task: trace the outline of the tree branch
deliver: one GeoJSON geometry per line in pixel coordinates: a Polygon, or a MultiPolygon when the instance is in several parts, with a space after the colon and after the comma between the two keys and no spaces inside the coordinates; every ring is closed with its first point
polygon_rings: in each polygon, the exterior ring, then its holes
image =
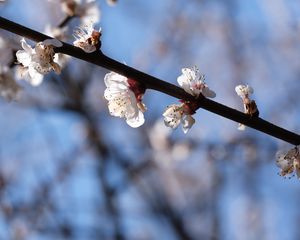
{"type": "MultiPolygon", "coordinates": [[[[152,89],[161,92],[179,99],[182,99],[187,101],[191,100],[195,101],[195,98],[187,93],[181,88],[135,69],[128,66],[106,56],[101,51],[90,53],[86,53],[82,50],[64,42],[62,47],[56,48],[56,52],[63,53],[82,60],[86,61],[113,71],[142,83],[149,89],[152,89]]],[[[241,123],[257,130],[265,133],[274,137],[295,145],[300,145],[300,135],[296,134],[257,117],[251,117],[241,112],[216,102],[206,98],[201,97],[197,99],[200,107],[216,114],[232,120],[236,122],[241,123]]],[[[52,38],[41,33],[21,25],[8,20],[0,16],[0,28],[4,29],[37,42],[52,38]]]]}

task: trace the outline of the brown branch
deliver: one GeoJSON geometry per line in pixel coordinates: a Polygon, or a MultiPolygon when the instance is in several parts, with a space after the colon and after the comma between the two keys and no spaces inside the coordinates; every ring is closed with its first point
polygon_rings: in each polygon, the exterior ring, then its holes
{"type": "MultiPolygon", "coordinates": [[[[128,66],[106,56],[101,52],[86,53],[82,50],[64,42],[62,47],[56,49],[57,52],[63,53],[105,68],[118,73],[127,77],[143,83],[148,89],[152,89],[169,95],[179,99],[188,100],[196,100],[182,89],[172,84],[166,82],[135,69],[128,66]]],[[[251,117],[241,112],[206,98],[201,97],[197,99],[200,107],[216,114],[232,120],[236,122],[244,124],[259,131],[263,132],[274,137],[295,145],[300,145],[300,135],[296,134],[257,117],[251,117]]],[[[0,17],[0,27],[6,30],[38,42],[51,38],[50,37],[21,25],[0,17]]]]}

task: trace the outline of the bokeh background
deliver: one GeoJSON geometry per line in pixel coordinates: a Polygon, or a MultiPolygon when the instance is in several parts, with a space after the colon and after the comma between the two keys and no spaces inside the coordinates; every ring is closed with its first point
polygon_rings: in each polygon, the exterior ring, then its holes
{"type": "MultiPolygon", "coordinates": [[[[76,59],[71,59],[60,76],[50,74],[40,87],[33,87],[23,82],[24,91],[18,102],[0,101],[0,239],[37,239],[88,239],[170,240],[177,239],[241,239],[296,240],[300,238],[299,220],[300,182],[297,178],[285,179],[279,176],[275,161],[276,150],[292,147],[281,141],[248,128],[243,132],[238,131],[236,123],[200,109],[195,116],[197,122],[186,136],[179,128],[172,132],[164,126],[161,114],[168,104],[176,103],[178,100],[155,91],[147,91],[144,101],[148,107],[145,124],[137,129],[130,128],[122,119],[114,118],[109,115],[103,93],[104,89],[103,78],[108,71],[76,59]]],[[[148,1],[121,0],[112,8],[104,0],[97,2],[101,12],[101,19],[98,25],[102,27],[102,51],[109,56],[147,73],[175,84],[182,68],[197,65],[205,75],[210,88],[218,92],[215,100],[231,107],[242,110],[241,100],[234,92],[235,85],[242,83],[252,85],[261,117],[299,134],[300,66],[300,2],[296,0],[225,0],[158,0],[148,1]]],[[[0,6],[1,16],[43,32],[46,25],[57,26],[65,17],[58,4],[44,0],[10,0],[0,6]]],[[[69,23],[70,31],[80,23],[75,19],[69,23]]],[[[2,37],[19,39],[1,30],[2,37]]]]}

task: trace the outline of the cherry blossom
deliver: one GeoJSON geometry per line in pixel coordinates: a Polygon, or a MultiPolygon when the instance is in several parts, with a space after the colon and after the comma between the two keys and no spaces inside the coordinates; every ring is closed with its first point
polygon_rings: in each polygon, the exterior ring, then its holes
{"type": "Polygon", "coordinates": [[[124,118],[129,126],[136,128],[142,125],[145,121],[143,113],[146,109],[145,105],[141,101],[145,90],[139,83],[131,79],[127,79],[126,77],[114,72],[109,72],[111,73],[106,74],[104,80],[106,87],[104,94],[105,99],[108,100],[108,108],[111,115],[117,117],[124,118]]]}
{"type": "Polygon", "coordinates": [[[89,23],[91,24],[81,26],[74,31],[74,37],[77,39],[73,42],[74,46],[75,46],[80,48],[84,50],[85,52],[90,53],[95,51],[99,49],[101,45],[100,36],[101,38],[101,29],[100,27],[99,31],[95,30],[92,23],[89,23]]]}
{"type": "Polygon", "coordinates": [[[182,128],[184,133],[187,133],[191,127],[192,127],[195,122],[195,120],[191,115],[191,111],[189,107],[186,103],[181,103],[183,104],[174,104],[167,106],[163,114],[165,126],[175,129],[180,125],[180,122],[182,124],[182,128]]]}
{"type": "Polygon", "coordinates": [[[238,96],[239,96],[243,99],[245,98],[249,98],[251,94],[253,94],[254,91],[253,88],[248,85],[237,85],[235,88],[235,90],[238,96]]]}
{"type": "Polygon", "coordinates": [[[180,75],[177,79],[178,84],[188,93],[198,98],[200,94],[201,94],[206,97],[210,98],[214,98],[216,95],[214,91],[210,90],[208,86],[205,82],[205,77],[204,75],[200,73],[199,69],[195,66],[191,68],[183,68],[182,71],[182,75],[180,75]]]}
{"type": "Polygon", "coordinates": [[[54,47],[61,47],[62,43],[55,39],[48,39],[42,42],[37,43],[35,47],[33,48],[26,43],[25,39],[22,39],[21,42],[22,48],[25,50],[19,50],[16,54],[18,62],[21,64],[21,68],[19,69],[19,73],[20,77],[24,78],[30,83],[34,86],[38,85],[43,81],[43,76],[53,70],[58,74],[60,73],[61,69],[59,65],[54,61],[55,52],[54,51],[54,47]]]}
{"type": "Polygon", "coordinates": [[[294,172],[295,172],[298,178],[300,179],[300,156],[298,147],[295,147],[289,150],[290,151],[284,152],[280,151],[276,153],[276,164],[281,170],[280,174],[281,176],[285,176],[294,172]]]}
{"type": "MultiPolygon", "coordinates": [[[[243,101],[244,109],[244,113],[250,115],[251,117],[253,116],[257,117],[259,114],[259,112],[256,104],[255,101],[250,99],[251,93],[252,95],[254,91],[253,88],[248,85],[237,85],[235,88],[237,95],[241,97],[243,101]]],[[[238,130],[245,130],[246,126],[240,123],[239,122],[238,130]]]]}

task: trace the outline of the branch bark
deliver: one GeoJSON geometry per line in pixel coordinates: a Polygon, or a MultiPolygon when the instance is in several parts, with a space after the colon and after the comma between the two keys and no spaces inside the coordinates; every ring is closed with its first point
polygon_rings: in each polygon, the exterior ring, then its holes
{"type": "MultiPolygon", "coordinates": [[[[188,101],[192,100],[195,101],[194,97],[185,92],[183,89],[174,85],[142,72],[119,62],[104,55],[101,51],[90,53],[86,53],[82,50],[64,42],[62,47],[56,48],[56,52],[60,52],[96,65],[113,71],[142,83],[145,85],[147,89],[152,89],[161,92],[179,99],[182,99],[188,101]]],[[[197,100],[201,108],[226,118],[245,125],[294,145],[300,145],[300,135],[297,134],[282,128],[258,117],[251,117],[241,112],[206,98],[200,96],[197,100]]],[[[0,28],[4,29],[37,42],[43,41],[52,37],[50,37],[41,33],[1,17],[0,18],[0,28]]]]}

